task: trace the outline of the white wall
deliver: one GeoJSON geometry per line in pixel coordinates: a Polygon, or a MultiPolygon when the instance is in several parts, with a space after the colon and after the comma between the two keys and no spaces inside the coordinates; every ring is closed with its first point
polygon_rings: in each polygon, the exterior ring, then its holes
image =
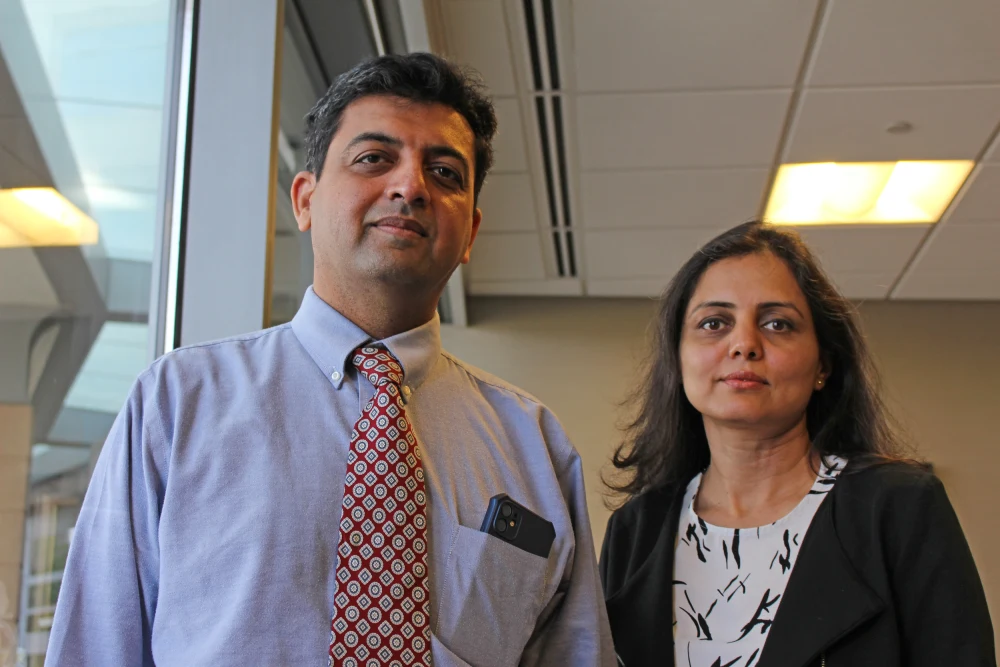
{"type": "MultiPolygon", "coordinates": [[[[994,610],[1000,605],[1000,533],[996,516],[1000,494],[1000,439],[994,418],[1000,409],[1000,303],[872,303],[861,306],[866,332],[883,372],[887,394],[902,424],[918,445],[918,454],[930,460],[945,483],[968,536],[994,610]]],[[[469,301],[470,328],[445,328],[444,345],[454,354],[527,390],[555,411],[573,439],[585,463],[589,507],[595,539],[599,547],[609,513],[603,503],[600,474],[621,434],[616,427],[624,412],[618,406],[638,381],[637,369],[646,351],[648,329],[656,303],[646,300],[476,298],[469,301]]]]}

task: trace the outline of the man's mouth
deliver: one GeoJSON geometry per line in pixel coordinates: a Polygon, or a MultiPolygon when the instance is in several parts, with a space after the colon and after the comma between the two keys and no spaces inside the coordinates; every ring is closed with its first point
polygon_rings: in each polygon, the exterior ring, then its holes
{"type": "Polygon", "coordinates": [[[380,219],[371,225],[385,232],[400,236],[419,237],[426,238],[428,235],[426,228],[415,219],[396,216],[388,216],[380,219]]]}

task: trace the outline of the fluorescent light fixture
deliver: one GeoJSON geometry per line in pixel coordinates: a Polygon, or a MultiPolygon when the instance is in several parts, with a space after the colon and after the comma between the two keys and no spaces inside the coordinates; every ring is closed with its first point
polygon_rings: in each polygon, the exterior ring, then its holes
{"type": "Polygon", "coordinates": [[[974,166],[973,160],[951,161],[916,161],[853,163],[819,163],[785,164],[780,167],[768,203],[765,218],[771,223],[793,225],[834,224],[937,223],[974,166]]]}
{"type": "Polygon", "coordinates": [[[37,188],[0,189],[0,248],[91,245],[98,243],[99,233],[98,224],[52,188],[37,188]]]}

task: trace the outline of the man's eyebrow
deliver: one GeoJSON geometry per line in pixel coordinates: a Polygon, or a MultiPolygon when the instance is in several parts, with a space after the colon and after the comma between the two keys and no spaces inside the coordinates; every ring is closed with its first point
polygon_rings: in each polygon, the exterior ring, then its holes
{"type": "Polygon", "coordinates": [[[356,136],[348,143],[343,152],[346,153],[359,144],[366,142],[375,142],[389,145],[397,148],[403,146],[402,140],[396,137],[381,132],[373,131],[371,132],[364,132],[356,136]]]}

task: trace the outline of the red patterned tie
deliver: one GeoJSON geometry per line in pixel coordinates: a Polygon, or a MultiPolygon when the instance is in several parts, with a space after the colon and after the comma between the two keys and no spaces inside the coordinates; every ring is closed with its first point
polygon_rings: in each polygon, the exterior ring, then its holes
{"type": "Polygon", "coordinates": [[[349,450],[340,532],[333,619],[331,625],[330,664],[336,667],[430,666],[429,601],[426,560],[426,501],[423,472],[417,442],[408,422],[400,390],[404,372],[395,358],[384,348],[363,347],[353,352],[353,364],[375,387],[374,397],[365,407],[354,428],[349,450]]]}

